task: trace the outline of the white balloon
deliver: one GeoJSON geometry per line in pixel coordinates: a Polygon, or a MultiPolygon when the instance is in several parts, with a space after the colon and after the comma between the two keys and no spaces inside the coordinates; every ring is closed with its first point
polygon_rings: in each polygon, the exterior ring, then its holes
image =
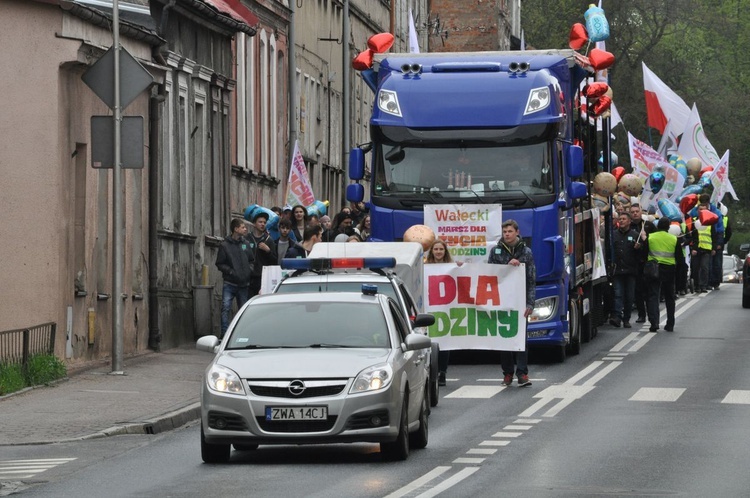
{"type": "Polygon", "coordinates": [[[728,208],[722,203],[720,207],[720,211],[723,216],[726,216],[728,211],[728,208]]]}
{"type": "Polygon", "coordinates": [[[675,236],[679,236],[681,233],[681,229],[679,225],[677,224],[671,224],[668,230],[669,233],[675,236]]]}
{"type": "Polygon", "coordinates": [[[703,227],[703,226],[699,220],[696,220],[694,224],[695,228],[698,230],[702,229],[703,227]]]}

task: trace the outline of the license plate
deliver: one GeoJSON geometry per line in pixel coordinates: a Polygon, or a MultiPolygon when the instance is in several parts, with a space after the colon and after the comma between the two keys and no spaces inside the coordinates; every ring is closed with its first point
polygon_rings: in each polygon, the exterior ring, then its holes
{"type": "Polygon", "coordinates": [[[326,420],[328,415],[326,406],[308,406],[304,407],[266,407],[266,420],[273,421],[313,420],[326,420]]]}

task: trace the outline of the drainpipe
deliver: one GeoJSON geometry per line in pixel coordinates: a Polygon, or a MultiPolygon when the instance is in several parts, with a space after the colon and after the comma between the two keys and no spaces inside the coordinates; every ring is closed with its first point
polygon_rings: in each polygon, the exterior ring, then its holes
{"type": "Polygon", "coordinates": [[[160,201],[159,194],[160,190],[159,186],[160,168],[159,153],[161,149],[159,137],[160,133],[162,104],[166,98],[164,85],[159,85],[157,94],[152,92],[149,102],[149,161],[148,178],[149,182],[148,195],[148,228],[149,240],[148,244],[149,264],[149,327],[148,348],[160,352],[161,336],[159,325],[158,270],[158,236],[157,231],[160,201]]]}
{"type": "Polygon", "coordinates": [[[342,121],[341,125],[343,129],[342,138],[342,157],[344,173],[343,183],[342,187],[345,201],[345,196],[346,186],[349,182],[349,169],[350,127],[350,72],[351,62],[349,41],[350,35],[349,0],[344,0],[343,19],[342,47],[343,69],[342,94],[343,100],[342,121]]]}
{"type": "MultiPolygon", "coordinates": [[[[289,89],[288,93],[289,97],[289,135],[288,160],[285,167],[285,177],[288,178],[289,171],[286,168],[289,168],[292,163],[295,143],[298,135],[296,118],[297,114],[296,110],[297,102],[296,74],[295,19],[296,0],[289,1],[290,13],[290,18],[288,38],[288,83],[289,89]]],[[[286,197],[281,200],[286,204],[286,197]]]]}

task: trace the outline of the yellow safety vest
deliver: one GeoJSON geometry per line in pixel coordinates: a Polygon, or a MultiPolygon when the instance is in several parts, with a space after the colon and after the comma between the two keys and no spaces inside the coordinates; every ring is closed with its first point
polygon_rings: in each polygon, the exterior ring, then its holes
{"type": "Polygon", "coordinates": [[[712,247],[711,226],[704,226],[698,230],[699,240],[698,248],[701,249],[711,251],[712,247]]]}
{"type": "Polygon", "coordinates": [[[649,248],[648,259],[650,261],[654,260],[661,264],[674,266],[676,263],[674,254],[677,246],[677,237],[665,231],[658,231],[648,235],[648,244],[649,248]]]}

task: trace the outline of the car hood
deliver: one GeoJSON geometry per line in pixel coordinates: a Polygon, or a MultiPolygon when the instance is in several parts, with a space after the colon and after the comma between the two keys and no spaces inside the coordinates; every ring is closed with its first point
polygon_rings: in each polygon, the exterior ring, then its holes
{"type": "Polygon", "coordinates": [[[216,363],[231,369],[242,378],[262,379],[297,378],[347,378],[354,377],[362,370],[370,366],[385,362],[390,352],[390,349],[306,349],[280,349],[245,351],[225,351],[217,358],[216,363]]]}

